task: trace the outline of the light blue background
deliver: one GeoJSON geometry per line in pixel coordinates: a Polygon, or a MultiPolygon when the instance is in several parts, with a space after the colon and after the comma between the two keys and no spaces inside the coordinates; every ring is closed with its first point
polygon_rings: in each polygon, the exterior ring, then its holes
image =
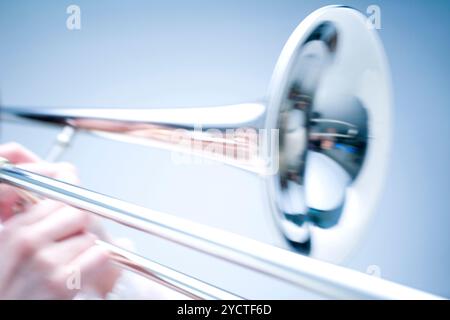
{"type": "MultiPolygon", "coordinates": [[[[250,101],[264,96],[278,55],[291,32],[307,14],[324,5],[335,3],[328,1],[88,1],[10,1],[0,0],[0,86],[2,103],[41,106],[153,107],[206,105],[250,101]],[[70,3],[81,6],[82,30],[67,31],[65,10],[70,3]]],[[[395,97],[394,141],[389,176],[377,215],[357,253],[345,265],[364,272],[369,265],[379,265],[382,277],[417,288],[450,297],[450,173],[450,125],[449,57],[450,1],[340,1],[363,11],[371,4],[380,5],[382,17],[380,33],[391,65],[395,97]]],[[[261,189],[261,181],[255,177],[226,167],[178,167],[170,164],[170,155],[162,151],[153,151],[80,134],[74,147],[64,157],[78,165],[84,186],[156,209],[236,232],[282,246],[269,217],[261,189]]],[[[109,228],[115,236],[132,236],[140,252],[211,282],[252,298],[290,298],[313,297],[296,289],[155,239],[109,224],[109,228]]],[[[55,133],[54,129],[2,124],[1,141],[17,140],[43,156],[48,149],[55,133]]]]}

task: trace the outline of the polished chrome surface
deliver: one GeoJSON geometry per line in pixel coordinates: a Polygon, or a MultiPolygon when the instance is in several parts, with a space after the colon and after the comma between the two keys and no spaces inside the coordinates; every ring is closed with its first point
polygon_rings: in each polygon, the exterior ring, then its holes
{"type": "MultiPolygon", "coordinates": [[[[108,138],[167,149],[173,152],[185,152],[222,162],[261,175],[266,182],[268,200],[276,222],[283,235],[293,247],[308,255],[330,261],[339,261],[350,253],[357,243],[373,213],[382,184],[387,162],[387,154],[390,138],[390,79],[384,52],[375,30],[367,28],[365,15],[346,7],[330,6],[315,11],[301,23],[288,40],[275,67],[266,103],[250,103],[213,107],[149,109],[123,109],[35,108],[4,106],[1,111],[4,118],[16,118],[36,120],[94,133],[108,138]]],[[[59,155],[65,146],[64,142],[55,146],[52,157],[59,155]]]]}
{"type": "MultiPolygon", "coordinates": [[[[187,298],[198,300],[208,299],[209,300],[230,300],[243,299],[238,296],[206,283],[187,275],[150,260],[130,251],[113,244],[97,239],[95,244],[105,250],[109,255],[111,261],[121,267],[129,270],[144,277],[182,294],[187,298]]],[[[42,198],[22,189],[15,190],[20,193],[20,196],[30,204],[35,204],[42,198]]],[[[0,170],[5,166],[10,164],[8,160],[0,157],[0,170]]],[[[0,177],[0,183],[3,181],[0,177]]]]}
{"type": "Polygon", "coordinates": [[[280,173],[267,178],[268,196],[277,222],[286,237],[297,248],[315,257],[331,261],[338,261],[347,256],[359,241],[374,211],[386,172],[391,126],[390,122],[391,106],[390,76],[383,48],[376,31],[367,27],[366,17],[354,10],[344,7],[325,7],[309,15],[297,28],[286,43],[275,68],[269,91],[266,125],[267,129],[280,128],[280,173]]]}
{"type": "Polygon", "coordinates": [[[235,105],[189,108],[141,109],[101,109],[91,108],[87,109],[51,108],[36,108],[3,106],[1,111],[6,120],[31,119],[90,132],[103,137],[121,141],[166,149],[176,152],[188,153],[219,161],[259,174],[266,175],[268,170],[258,154],[259,150],[258,130],[264,128],[265,114],[265,105],[258,103],[244,103],[235,105]]]}
{"type": "Polygon", "coordinates": [[[103,217],[204,253],[239,265],[272,277],[332,298],[357,299],[438,299],[439,297],[368,275],[301,255],[224,231],[192,222],[176,217],[141,207],[76,186],[23,170],[5,162],[1,162],[0,173],[0,181],[55,200],[64,202],[75,207],[95,213],[103,217]]]}
{"type": "Polygon", "coordinates": [[[196,300],[233,300],[242,299],[241,297],[227,292],[221,289],[208,284],[192,277],[179,272],[155,262],[122,248],[101,240],[97,240],[96,244],[106,250],[109,254],[113,262],[122,267],[150,279],[184,295],[188,298],[196,300]]]}
{"type": "Polygon", "coordinates": [[[76,131],[72,126],[66,125],[57,136],[54,143],[52,147],[44,159],[49,162],[54,162],[58,160],[64,153],[69,147],[75,135],[76,131]]]}

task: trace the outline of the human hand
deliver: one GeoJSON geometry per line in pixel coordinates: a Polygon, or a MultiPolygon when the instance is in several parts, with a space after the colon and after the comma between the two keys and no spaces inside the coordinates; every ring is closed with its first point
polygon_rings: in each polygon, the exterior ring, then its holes
{"type": "MultiPolygon", "coordinates": [[[[0,298],[37,298],[42,299],[49,298],[56,299],[73,298],[80,289],[96,290],[100,296],[104,296],[112,287],[119,274],[118,270],[112,267],[108,259],[107,254],[95,245],[96,236],[90,231],[94,228],[99,231],[99,226],[87,213],[47,200],[35,204],[25,203],[18,189],[8,185],[0,184],[0,218],[5,227],[0,232],[0,259],[5,262],[0,267],[0,298]],[[71,288],[67,281],[71,275],[67,273],[71,270],[79,273],[84,288],[71,288]]],[[[15,143],[0,145],[0,156],[25,169],[74,184],[79,182],[73,166],[64,163],[52,164],[41,161],[37,156],[15,143]]]]}

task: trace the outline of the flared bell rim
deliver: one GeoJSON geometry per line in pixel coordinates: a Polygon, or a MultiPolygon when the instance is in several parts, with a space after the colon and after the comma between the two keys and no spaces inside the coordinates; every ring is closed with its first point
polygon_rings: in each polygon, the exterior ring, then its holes
{"type": "MultiPolygon", "coordinates": [[[[391,80],[386,56],[381,42],[376,31],[370,25],[367,18],[361,12],[346,6],[327,6],[315,11],[302,21],[289,38],[284,47],[275,67],[269,88],[266,129],[277,129],[280,125],[280,116],[289,85],[290,78],[298,59],[299,49],[319,26],[325,23],[335,26],[340,38],[335,55],[343,54],[330,63],[337,70],[347,70],[340,78],[352,82],[352,94],[362,102],[367,114],[367,147],[360,169],[345,189],[339,219],[332,227],[324,228],[316,225],[308,219],[299,215],[297,220],[293,222],[286,214],[280,206],[287,196],[280,193],[280,173],[265,178],[266,189],[273,217],[283,237],[296,248],[313,257],[334,262],[340,262],[350,254],[361,242],[363,234],[374,215],[377,202],[381,194],[383,184],[387,171],[391,131],[391,80]],[[345,43],[344,54],[339,46],[345,43]]],[[[308,158],[309,128],[305,128],[304,146],[300,156],[304,159],[308,158]]],[[[304,185],[297,196],[306,203],[304,185]]],[[[300,175],[304,176],[307,165],[300,168],[300,175]]],[[[323,83],[330,80],[320,79],[323,83]]],[[[283,146],[279,146],[282,154],[283,146]]],[[[311,209],[305,204],[306,210],[311,209]]]]}

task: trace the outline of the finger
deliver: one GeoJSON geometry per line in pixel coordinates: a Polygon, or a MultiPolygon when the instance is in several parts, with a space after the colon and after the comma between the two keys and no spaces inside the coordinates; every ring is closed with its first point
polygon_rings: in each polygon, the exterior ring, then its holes
{"type": "Polygon", "coordinates": [[[41,250],[39,254],[43,256],[45,260],[53,261],[55,265],[58,264],[64,265],[68,264],[77,258],[78,256],[91,247],[95,245],[95,240],[98,238],[89,233],[84,233],[77,235],[73,236],[61,241],[55,242],[41,250]]]}
{"type": "Polygon", "coordinates": [[[85,285],[88,286],[100,278],[104,270],[110,266],[110,261],[108,253],[106,250],[98,246],[92,246],[79,255],[73,260],[64,267],[60,271],[62,275],[70,273],[74,268],[78,269],[82,278],[83,287],[85,285]]]}
{"type": "Polygon", "coordinates": [[[12,163],[17,164],[19,163],[36,162],[40,161],[39,157],[32,152],[28,150],[21,145],[14,142],[4,144],[0,145],[0,156],[7,159],[12,163]]]}
{"type": "Polygon", "coordinates": [[[4,184],[0,184],[0,219],[3,223],[10,218],[15,212],[15,207],[22,201],[18,193],[16,188],[4,184]]]}
{"type": "Polygon", "coordinates": [[[14,186],[2,185],[0,183],[0,220],[5,221],[13,215],[19,213],[23,213],[31,206],[39,202],[39,198],[31,193],[19,188],[13,187],[14,186]]]}
{"type": "Polygon", "coordinates": [[[102,221],[100,217],[92,214],[91,217],[91,221],[88,230],[90,233],[94,234],[100,239],[107,242],[111,240],[110,238],[102,226],[102,221]]]}
{"type": "MultiPolygon", "coordinates": [[[[52,164],[44,162],[40,162],[36,163],[29,163],[17,165],[26,170],[54,178],[72,184],[78,184],[79,180],[76,173],[76,169],[71,164],[63,163],[52,164]]],[[[4,222],[7,220],[19,210],[23,211],[26,201],[24,201],[20,191],[16,188],[5,184],[0,184],[0,220],[4,222]]]]}
{"type": "Polygon", "coordinates": [[[48,242],[51,241],[58,241],[85,231],[88,227],[90,222],[90,217],[88,213],[71,207],[66,206],[56,211],[30,227],[32,232],[34,232],[38,238],[48,242]]]}
{"type": "Polygon", "coordinates": [[[5,222],[5,226],[9,226],[13,228],[15,227],[31,225],[45,218],[56,211],[60,209],[64,206],[62,203],[51,200],[42,200],[36,204],[29,207],[26,211],[19,215],[15,215],[5,222]]]}
{"type": "Polygon", "coordinates": [[[70,262],[71,265],[79,266],[81,271],[89,274],[93,275],[102,270],[103,268],[108,266],[109,260],[109,255],[107,251],[99,246],[95,245],[86,250],[75,258],[75,259],[70,262]]]}
{"type": "Polygon", "coordinates": [[[54,178],[64,182],[76,185],[80,184],[80,180],[78,176],[77,170],[75,166],[67,162],[60,162],[55,164],[57,167],[57,173],[54,178]]]}
{"type": "Polygon", "coordinates": [[[56,210],[62,204],[47,200],[40,203],[32,207],[29,213],[13,216],[10,220],[6,221],[0,234],[2,249],[3,247],[2,257],[8,257],[8,259],[1,259],[2,268],[0,269],[9,274],[13,274],[25,263],[23,262],[35,254],[48,240],[41,235],[37,235],[34,229],[26,224],[42,219],[56,210]]]}

